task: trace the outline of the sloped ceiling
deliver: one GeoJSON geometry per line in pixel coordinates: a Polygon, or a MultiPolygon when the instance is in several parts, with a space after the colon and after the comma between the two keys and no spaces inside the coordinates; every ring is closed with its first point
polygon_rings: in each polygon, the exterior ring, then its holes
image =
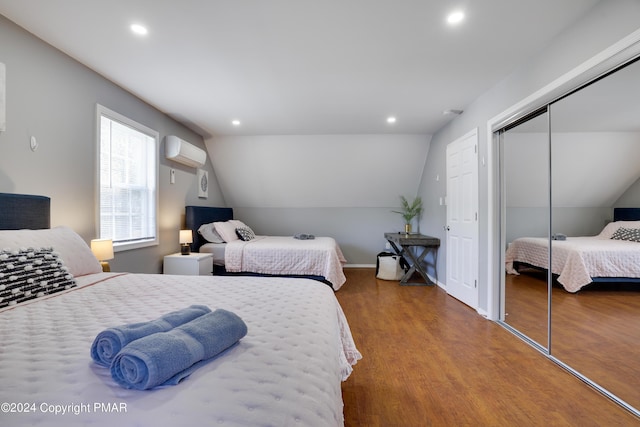
{"type": "Polygon", "coordinates": [[[240,136],[217,137],[207,141],[207,147],[226,202],[233,207],[276,207],[297,208],[320,207],[386,207],[398,205],[400,193],[410,198],[415,196],[430,144],[430,137],[422,135],[292,135],[286,136],[240,136]]]}
{"type": "Polygon", "coordinates": [[[554,37],[589,11],[598,0],[546,0],[526,1],[498,0],[468,1],[418,0],[380,1],[360,0],[336,1],[266,0],[262,1],[200,0],[120,0],[98,1],[60,0],[0,0],[0,13],[43,40],[195,130],[206,139],[216,135],[351,134],[433,134],[451,119],[442,110],[462,109],[548,45],[554,37]],[[463,9],[467,16],[462,25],[448,26],[445,17],[456,8],[463,9]],[[149,33],[139,38],[128,29],[133,23],[145,24],[149,33]],[[384,121],[389,114],[398,118],[392,127],[384,121]],[[231,119],[240,119],[242,126],[232,127],[231,119]]]}
{"type": "MultiPolygon", "coordinates": [[[[552,202],[555,207],[612,207],[615,203],[640,177],[640,168],[638,162],[640,158],[640,132],[569,132],[552,134],[552,202]]],[[[506,181],[505,186],[506,202],[508,207],[537,207],[548,206],[549,162],[548,137],[546,133],[513,133],[505,137],[505,171],[506,181]]]]}
{"type": "Polygon", "coordinates": [[[635,183],[640,179],[640,103],[640,60],[551,104],[548,113],[539,116],[505,133],[505,163],[507,207],[530,207],[547,205],[549,178],[548,167],[551,156],[552,203],[558,207],[611,207],[635,183]],[[551,127],[551,153],[549,153],[549,139],[545,130],[551,127]]]}
{"type": "Polygon", "coordinates": [[[0,13],[22,27],[202,135],[227,204],[240,207],[359,206],[396,206],[398,194],[415,195],[429,147],[430,137],[455,116],[442,114],[445,109],[463,109],[547,45],[561,32],[586,14],[598,0],[564,0],[453,2],[438,0],[371,1],[367,0],[333,1],[118,0],[102,1],[52,0],[0,0],[0,13]],[[461,26],[447,26],[446,15],[459,7],[467,16],[461,26]],[[150,30],[146,37],[137,37],[128,30],[132,23],[144,24],[150,30]],[[398,119],[393,125],[385,121],[391,115],[398,119]],[[232,119],[240,120],[241,126],[232,126],[232,119]]]}

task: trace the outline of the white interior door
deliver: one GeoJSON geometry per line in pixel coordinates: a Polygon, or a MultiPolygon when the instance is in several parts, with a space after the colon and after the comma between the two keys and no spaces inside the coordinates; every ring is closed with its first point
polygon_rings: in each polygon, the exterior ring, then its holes
{"type": "Polygon", "coordinates": [[[478,143],[477,128],[448,145],[446,150],[447,190],[447,226],[446,287],[447,293],[473,308],[477,309],[478,301],[477,274],[478,246],[478,155],[477,151],[478,143]]]}

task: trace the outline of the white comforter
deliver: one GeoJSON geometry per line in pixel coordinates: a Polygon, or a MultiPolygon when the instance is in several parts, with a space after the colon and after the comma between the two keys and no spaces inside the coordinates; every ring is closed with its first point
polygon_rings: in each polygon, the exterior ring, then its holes
{"type": "Polygon", "coordinates": [[[334,290],[338,290],[346,280],[343,270],[343,266],[346,261],[337,242],[332,237],[319,237],[309,240],[297,240],[290,236],[258,236],[254,239],[249,241],[237,240],[227,243],[225,251],[225,269],[229,272],[250,272],[263,274],[290,275],[309,275],[322,276],[333,285],[334,290]]]}
{"type": "Polygon", "coordinates": [[[57,426],[93,425],[98,426],[195,426],[204,425],[239,426],[343,426],[341,383],[348,375],[360,355],[354,345],[345,317],[331,289],[324,284],[305,279],[238,277],[182,276],[98,273],[78,278],[80,287],[4,309],[0,314],[0,424],[10,426],[36,425],[57,426]],[[248,325],[248,334],[234,347],[199,369],[178,385],[147,391],[126,390],[120,387],[111,379],[107,369],[95,366],[88,351],[94,337],[106,327],[154,319],[163,314],[192,304],[204,304],[212,309],[223,308],[237,313],[248,325]]]}
{"type": "MultiPolygon", "coordinates": [[[[576,292],[586,285],[592,282],[592,277],[621,277],[640,278],[640,243],[620,240],[614,240],[602,235],[590,237],[570,237],[563,241],[554,240],[552,244],[553,257],[551,272],[558,275],[558,280],[568,292],[576,292]]],[[[508,247],[505,257],[507,273],[518,274],[513,267],[513,262],[523,262],[541,268],[548,269],[548,240],[544,238],[527,238],[515,239],[508,247]]]]}

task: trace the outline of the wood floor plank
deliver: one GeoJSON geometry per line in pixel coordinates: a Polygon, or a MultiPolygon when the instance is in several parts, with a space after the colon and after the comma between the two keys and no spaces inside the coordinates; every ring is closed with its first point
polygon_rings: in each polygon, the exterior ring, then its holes
{"type": "Polygon", "coordinates": [[[377,280],[373,269],[344,269],[348,280],[336,294],[346,314],[357,345],[363,356],[342,388],[346,426],[575,426],[640,426],[640,420],[565,371],[497,324],[487,320],[437,287],[400,287],[397,282],[377,280]]]}
{"type": "MultiPolygon", "coordinates": [[[[640,290],[638,284],[612,283],[592,284],[575,293],[569,293],[556,281],[552,289],[552,354],[635,407],[640,407],[640,393],[637,388],[640,383],[640,370],[632,355],[637,354],[640,341],[640,290]]],[[[507,275],[505,283],[507,294],[507,323],[533,339],[544,337],[546,343],[547,282],[546,274],[526,268],[519,276],[507,275]]]]}

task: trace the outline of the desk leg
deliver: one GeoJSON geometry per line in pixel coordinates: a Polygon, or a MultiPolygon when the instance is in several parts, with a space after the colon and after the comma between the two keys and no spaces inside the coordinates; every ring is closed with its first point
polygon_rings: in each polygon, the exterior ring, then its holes
{"type": "Polygon", "coordinates": [[[429,252],[431,248],[429,247],[423,247],[421,253],[416,257],[413,251],[409,247],[405,248],[403,246],[403,253],[406,253],[411,260],[412,264],[410,268],[400,281],[400,285],[414,285],[421,286],[419,285],[434,286],[435,284],[429,278],[426,272],[422,266],[422,261],[429,252]],[[425,283],[419,282],[410,282],[408,281],[416,270],[417,270],[422,277],[425,283]]]}
{"type": "Polygon", "coordinates": [[[396,246],[394,242],[390,240],[388,240],[388,242],[391,246],[396,254],[402,256],[402,252],[404,252],[404,248],[400,249],[396,246]]]}

